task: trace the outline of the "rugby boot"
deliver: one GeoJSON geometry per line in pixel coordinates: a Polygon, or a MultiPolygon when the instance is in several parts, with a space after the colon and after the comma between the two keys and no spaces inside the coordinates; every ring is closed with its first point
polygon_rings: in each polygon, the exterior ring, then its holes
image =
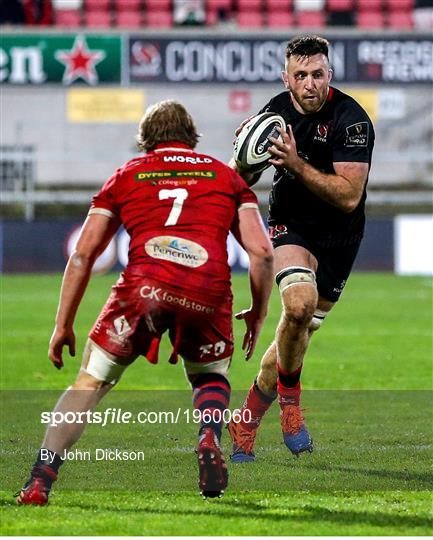
{"type": "Polygon", "coordinates": [[[279,395],[279,400],[281,409],[280,418],[284,442],[287,447],[293,454],[297,456],[301,453],[307,451],[311,453],[313,450],[313,441],[305,425],[303,416],[299,405],[289,404],[282,404],[283,399],[279,395]]]}
{"type": "Polygon", "coordinates": [[[254,462],[256,458],[253,450],[257,431],[257,427],[251,427],[240,422],[234,422],[232,418],[227,427],[233,444],[232,449],[232,453],[230,457],[231,462],[237,463],[254,462]]]}
{"type": "Polygon", "coordinates": [[[199,470],[199,484],[200,494],[205,498],[213,498],[222,496],[227,486],[228,480],[228,472],[223,453],[221,449],[220,444],[212,428],[204,428],[199,438],[199,443],[197,451],[199,470]]]}
{"type": "Polygon", "coordinates": [[[57,474],[47,465],[33,466],[30,478],[16,496],[16,503],[20,505],[38,505],[42,506],[48,504],[48,499],[52,484],[57,478],[57,474]]]}

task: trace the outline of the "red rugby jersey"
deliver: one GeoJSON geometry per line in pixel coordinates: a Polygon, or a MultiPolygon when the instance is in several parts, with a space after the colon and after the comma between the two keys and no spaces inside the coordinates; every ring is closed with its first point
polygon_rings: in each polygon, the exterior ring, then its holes
{"type": "Polygon", "coordinates": [[[130,236],[129,259],[125,275],[140,275],[158,280],[174,288],[196,293],[201,297],[220,302],[219,295],[228,293],[230,289],[230,270],[227,260],[227,236],[239,207],[245,205],[257,207],[257,197],[242,178],[228,166],[210,156],[196,153],[185,144],[175,142],[158,145],[152,152],[128,162],[113,175],[93,199],[90,213],[101,213],[119,218],[130,236]]]}

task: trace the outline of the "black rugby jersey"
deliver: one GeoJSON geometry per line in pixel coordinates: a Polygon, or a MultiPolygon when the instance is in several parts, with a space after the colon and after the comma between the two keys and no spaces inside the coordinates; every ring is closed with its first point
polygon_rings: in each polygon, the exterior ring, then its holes
{"type": "MultiPolygon", "coordinates": [[[[332,162],[366,162],[370,168],[374,139],[374,129],[371,121],[364,109],[351,97],[335,88],[331,87],[326,102],[319,112],[305,115],[299,113],[293,105],[288,90],[272,98],[260,112],[270,111],[281,115],[287,124],[291,124],[297,146],[298,155],[304,159],[321,172],[335,174],[332,162]]],[[[358,207],[350,213],[346,213],[316,196],[300,181],[282,167],[277,166],[270,195],[269,218],[269,225],[284,224],[321,245],[326,247],[347,245],[358,241],[362,238],[365,221],[364,211],[366,195],[365,187],[358,207]]]]}

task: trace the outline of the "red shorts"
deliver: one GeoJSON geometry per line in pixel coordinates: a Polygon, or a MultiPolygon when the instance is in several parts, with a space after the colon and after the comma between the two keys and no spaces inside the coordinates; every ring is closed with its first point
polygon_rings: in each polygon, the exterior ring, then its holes
{"type": "Polygon", "coordinates": [[[157,363],[159,346],[162,335],[167,330],[173,349],[169,361],[176,364],[178,353],[187,361],[205,363],[230,358],[233,353],[232,314],[232,297],[230,293],[217,303],[208,299],[193,298],[191,294],[185,294],[156,281],[141,277],[127,277],[121,275],[89,335],[94,342],[108,352],[118,357],[134,357],[142,354],[152,363],[157,363]]]}

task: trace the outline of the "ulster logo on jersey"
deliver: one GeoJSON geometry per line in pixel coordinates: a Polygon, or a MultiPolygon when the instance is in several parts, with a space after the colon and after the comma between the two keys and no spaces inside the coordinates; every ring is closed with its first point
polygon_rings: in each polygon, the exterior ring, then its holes
{"type": "Polygon", "coordinates": [[[193,268],[201,266],[207,262],[208,258],[208,254],[205,248],[196,243],[189,240],[176,237],[164,236],[159,236],[148,240],[145,245],[145,250],[148,255],[153,258],[169,261],[174,263],[193,268]]]}
{"type": "Polygon", "coordinates": [[[316,133],[314,139],[314,141],[318,141],[324,143],[326,143],[329,129],[329,124],[318,124],[316,133]]]}
{"type": "Polygon", "coordinates": [[[270,227],[270,236],[271,240],[275,240],[280,237],[288,233],[288,231],[287,226],[283,225],[277,225],[274,227],[270,227]]]}

